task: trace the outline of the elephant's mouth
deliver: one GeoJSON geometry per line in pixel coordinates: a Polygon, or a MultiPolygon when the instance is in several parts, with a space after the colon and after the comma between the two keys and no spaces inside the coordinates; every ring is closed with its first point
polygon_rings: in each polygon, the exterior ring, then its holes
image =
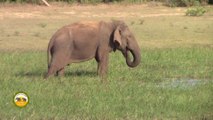
{"type": "Polygon", "coordinates": [[[140,62],[140,52],[136,50],[134,50],[130,48],[126,47],[125,51],[124,49],[123,51],[124,52],[122,52],[125,58],[126,58],[126,62],[129,67],[136,67],[140,62]],[[128,54],[131,53],[131,55],[128,54]]]}

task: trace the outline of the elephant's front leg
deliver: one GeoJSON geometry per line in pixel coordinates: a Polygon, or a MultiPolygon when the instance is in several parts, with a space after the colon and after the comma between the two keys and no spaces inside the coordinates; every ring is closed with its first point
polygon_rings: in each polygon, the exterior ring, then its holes
{"type": "Polygon", "coordinates": [[[97,72],[99,76],[104,77],[106,74],[108,70],[108,59],[109,53],[105,53],[105,55],[103,52],[102,54],[98,54],[96,57],[96,61],[98,62],[98,68],[97,72]]]}

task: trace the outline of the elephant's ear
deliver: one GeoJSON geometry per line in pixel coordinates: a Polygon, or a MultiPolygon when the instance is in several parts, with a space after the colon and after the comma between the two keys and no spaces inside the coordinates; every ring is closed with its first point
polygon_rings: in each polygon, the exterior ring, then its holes
{"type": "Polygon", "coordinates": [[[120,46],[122,44],[121,41],[121,34],[120,31],[121,33],[120,28],[121,27],[117,27],[115,31],[114,30],[114,35],[113,42],[118,46],[120,46]]]}

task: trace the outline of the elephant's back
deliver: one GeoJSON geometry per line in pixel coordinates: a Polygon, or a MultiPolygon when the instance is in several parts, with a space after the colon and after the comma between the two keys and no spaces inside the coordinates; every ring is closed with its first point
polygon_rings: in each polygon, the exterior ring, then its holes
{"type": "Polygon", "coordinates": [[[100,22],[94,21],[83,21],[74,23],[71,24],[63,27],[70,29],[79,29],[77,30],[84,29],[99,29],[100,25],[100,22]]]}

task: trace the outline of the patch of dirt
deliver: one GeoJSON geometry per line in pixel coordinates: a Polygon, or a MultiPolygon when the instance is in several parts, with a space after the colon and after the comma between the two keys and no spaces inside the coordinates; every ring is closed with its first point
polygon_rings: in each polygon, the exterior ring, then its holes
{"type": "Polygon", "coordinates": [[[27,18],[25,19],[32,18],[41,18],[45,19],[45,18],[49,19],[50,17],[58,19],[63,18],[71,17],[88,18],[123,18],[128,17],[126,18],[135,17],[149,17],[170,16],[175,16],[184,15],[185,8],[171,8],[160,6],[151,7],[147,5],[131,5],[125,6],[127,5],[111,5],[101,4],[99,5],[94,5],[96,6],[91,5],[87,5],[57,6],[46,7],[44,6],[27,5],[19,6],[20,5],[14,6],[1,6],[0,9],[0,19],[15,18],[20,18],[22,19],[27,18]]]}

